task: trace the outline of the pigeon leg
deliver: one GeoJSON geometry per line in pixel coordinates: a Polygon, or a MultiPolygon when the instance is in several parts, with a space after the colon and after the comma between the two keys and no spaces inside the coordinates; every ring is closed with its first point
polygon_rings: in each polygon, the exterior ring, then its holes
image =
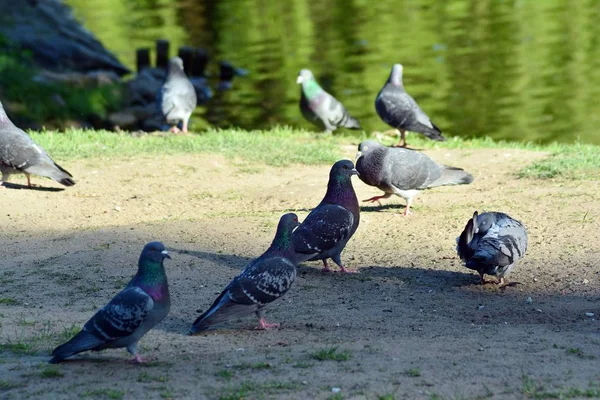
{"type": "Polygon", "coordinates": [[[187,121],[183,121],[183,124],[182,129],[183,133],[188,133],[188,121],[186,120],[187,121]]]}
{"type": "Polygon", "coordinates": [[[371,198],[362,201],[365,202],[372,202],[370,203],[377,202],[381,207],[381,203],[379,200],[383,198],[388,198],[392,195],[390,193],[386,193],[383,195],[379,196],[375,196],[371,198]]]}
{"type": "Polygon", "coordinates": [[[500,277],[497,283],[500,286],[505,286],[506,284],[505,278],[504,277],[500,277]]]}
{"type": "Polygon", "coordinates": [[[170,132],[174,133],[178,133],[180,132],[179,128],[175,125],[176,126],[172,126],[170,129],[170,132]]]}
{"type": "Polygon", "coordinates": [[[329,267],[326,259],[321,260],[323,261],[323,265],[324,267],[322,271],[323,273],[332,272],[332,271],[329,267]]]}
{"type": "Polygon", "coordinates": [[[146,360],[143,359],[140,355],[136,353],[134,356],[134,357],[130,362],[133,364],[143,364],[146,360]]]}
{"type": "Polygon", "coordinates": [[[357,270],[345,268],[343,265],[339,265],[340,269],[342,273],[355,273],[359,272],[357,270]]]}
{"type": "Polygon", "coordinates": [[[399,138],[399,140],[398,144],[397,144],[392,147],[400,147],[404,148],[407,146],[406,139],[406,135],[405,137],[406,131],[400,129],[398,130],[397,130],[399,138]]]}
{"type": "Polygon", "coordinates": [[[281,326],[280,325],[279,323],[268,323],[264,317],[263,317],[259,319],[259,324],[258,329],[267,330],[273,329],[277,329],[281,326]]]}
{"type": "Polygon", "coordinates": [[[29,188],[35,187],[36,186],[32,184],[30,179],[30,175],[29,173],[25,173],[25,175],[27,179],[27,183],[29,188]]]}
{"type": "MultiPolygon", "coordinates": [[[[480,277],[480,281],[481,285],[489,284],[490,283],[496,284],[499,282],[487,280],[484,278],[484,274],[483,272],[479,272],[480,277]]],[[[503,279],[502,277],[501,279],[503,279]]]]}
{"type": "Polygon", "coordinates": [[[339,266],[342,273],[356,273],[357,271],[355,270],[346,268],[342,263],[341,260],[340,254],[339,254],[332,256],[332,260],[339,266]]]}
{"type": "Polygon", "coordinates": [[[402,215],[405,216],[411,215],[413,213],[410,211],[410,207],[412,203],[412,197],[411,199],[407,199],[407,203],[405,209],[405,210],[402,215]]]}

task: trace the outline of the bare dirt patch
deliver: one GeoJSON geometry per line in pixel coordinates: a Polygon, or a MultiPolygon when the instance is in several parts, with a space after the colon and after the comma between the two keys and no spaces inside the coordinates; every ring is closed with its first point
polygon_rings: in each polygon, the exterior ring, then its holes
{"type": "MultiPolygon", "coordinates": [[[[436,161],[465,168],[476,176],[473,185],[432,189],[415,200],[413,217],[402,217],[403,199],[393,198],[380,206],[363,207],[360,227],[342,256],[348,267],[360,269],[359,275],[322,274],[318,263],[303,264],[292,290],[267,310],[268,319],[282,323],[280,331],[255,331],[256,320],[249,317],[196,337],[184,336],[191,323],[250,259],[260,254],[271,241],[280,214],[294,210],[302,218],[322,199],[330,166],[274,168],[231,161],[215,155],[188,155],[118,161],[84,160],[67,165],[79,182],[73,189],[55,192],[9,189],[0,191],[0,398],[264,398],[469,399],[473,398],[584,397],[600,392],[600,253],[598,237],[600,221],[600,181],[536,181],[516,178],[518,169],[544,154],[514,150],[428,151],[436,161]],[[164,241],[174,258],[166,263],[172,298],[171,315],[141,341],[142,354],[156,360],[145,366],[130,365],[125,350],[88,353],[56,367],[47,367],[48,352],[119,291],[134,273],[141,246],[152,239],[164,241]],[[508,280],[518,284],[502,289],[478,284],[478,276],[462,266],[455,254],[455,239],[474,210],[504,211],[525,223],[531,236],[527,255],[508,280]]],[[[356,179],[354,186],[361,200],[379,193],[356,179]]]]}

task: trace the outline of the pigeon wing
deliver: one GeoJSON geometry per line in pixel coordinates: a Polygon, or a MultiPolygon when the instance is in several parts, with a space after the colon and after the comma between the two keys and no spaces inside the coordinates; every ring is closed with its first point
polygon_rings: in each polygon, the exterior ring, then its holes
{"type": "Polygon", "coordinates": [[[351,235],[351,231],[354,223],[354,217],[351,212],[338,205],[330,204],[321,204],[310,213],[302,224],[294,232],[293,237],[295,252],[303,254],[316,254],[324,252],[333,248],[341,241],[345,240],[351,235]]]}

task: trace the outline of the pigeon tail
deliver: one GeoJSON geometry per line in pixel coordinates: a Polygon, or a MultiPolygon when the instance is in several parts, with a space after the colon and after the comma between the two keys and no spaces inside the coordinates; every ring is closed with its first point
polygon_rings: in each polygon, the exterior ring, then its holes
{"type": "Polygon", "coordinates": [[[477,211],[474,212],[473,218],[469,220],[463,231],[458,239],[457,244],[457,251],[460,258],[464,260],[470,256],[470,251],[469,245],[473,239],[475,233],[475,229],[476,219],[478,215],[477,211]]]}
{"type": "Polygon", "coordinates": [[[194,322],[188,333],[190,335],[194,335],[202,332],[208,329],[212,326],[229,320],[235,318],[244,316],[256,311],[257,306],[255,304],[249,305],[240,304],[233,301],[230,297],[227,288],[215,301],[211,307],[204,313],[197,318],[194,322]]]}
{"type": "Polygon", "coordinates": [[[105,342],[91,333],[85,331],[81,331],[70,340],[54,349],[52,353],[53,358],[48,363],[58,363],[73,355],[84,351],[97,349],[99,347],[105,344],[105,342]]]}
{"type": "Polygon", "coordinates": [[[361,129],[361,127],[359,121],[355,118],[351,116],[348,112],[345,112],[344,118],[341,120],[339,125],[346,128],[351,129],[361,129]]]}
{"type": "Polygon", "coordinates": [[[473,176],[469,173],[460,168],[453,167],[447,166],[442,165],[442,175],[438,179],[431,183],[428,187],[429,188],[448,185],[453,185],[470,184],[474,180],[473,176]]]}
{"type": "Polygon", "coordinates": [[[441,131],[436,125],[431,122],[431,127],[429,127],[423,124],[419,123],[416,132],[420,132],[421,133],[427,137],[432,140],[439,141],[443,141],[447,140],[443,136],[441,131]]]}
{"type": "Polygon", "coordinates": [[[26,169],[25,172],[36,175],[41,176],[48,177],[68,187],[72,186],[76,183],[73,179],[72,175],[67,171],[51,160],[47,162],[43,162],[38,165],[34,165],[26,169]]]}
{"type": "Polygon", "coordinates": [[[56,167],[62,172],[61,176],[57,176],[60,174],[54,174],[53,179],[65,186],[69,187],[75,185],[76,182],[72,179],[73,177],[71,174],[59,165],[55,163],[54,162],[55,167],[56,167]]]}

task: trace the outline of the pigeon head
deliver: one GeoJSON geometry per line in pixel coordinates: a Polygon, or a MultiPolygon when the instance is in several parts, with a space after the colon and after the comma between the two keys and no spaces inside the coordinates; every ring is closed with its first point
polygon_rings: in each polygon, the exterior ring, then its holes
{"type": "Polygon", "coordinates": [[[403,66],[400,64],[394,64],[393,66],[389,77],[388,82],[393,84],[395,86],[403,86],[402,80],[403,74],[403,66]]]}
{"type": "Polygon", "coordinates": [[[297,215],[293,213],[288,213],[281,216],[277,229],[276,234],[271,247],[276,249],[283,250],[289,249],[292,244],[292,234],[295,229],[299,226],[299,223],[297,215]]]}
{"type": "Polygon", "coordinates": [[[1,102],[0,103],[0,124],[8,124],[8,123],[12,124],[5,111],[3,106],[1,102]]]}
{"type": "Polygon", "coordinates": [[[172,57],[169,61],[169,72],[179,71],[183,71],[184,69],[183,61],[180,57],[174,56],[176,57],[172,57]]]}
{"type": "Polygon", "coordinates": [[[363,156],[367,155],[373,151],[374,150],[383,147],[381,144],[374,140],[367,140],[362,142],[361,142],[358,147],[358,153],[357,151],[355,162],[358,162],[359,158],[363,156]]]}
{"type": "Polygon", "coordinates": [[[297,84],[301,84],[315,79],[313,74],[310,70],[306,69],[302,69],[299,73],[296,82],[297,84]]]}
{"type": "Polygon", "coordinates": [[[332,167],[330,171],[329,184],[340,185],[344,186],[349,182],[351,186],[351,177],[354,175],[358,175],[358,171],[356,170],[352,161],[348,160],[340,160],[335,163],[332,167]]]}
{"type": "Polygon", "coordinates": [[[171,258],[167,251],[165,246],[160,242],[150,242],[144,247],[140,257],[140,264],[148,262],[155,263],[162,263],[165,258],[171,258]]]}

